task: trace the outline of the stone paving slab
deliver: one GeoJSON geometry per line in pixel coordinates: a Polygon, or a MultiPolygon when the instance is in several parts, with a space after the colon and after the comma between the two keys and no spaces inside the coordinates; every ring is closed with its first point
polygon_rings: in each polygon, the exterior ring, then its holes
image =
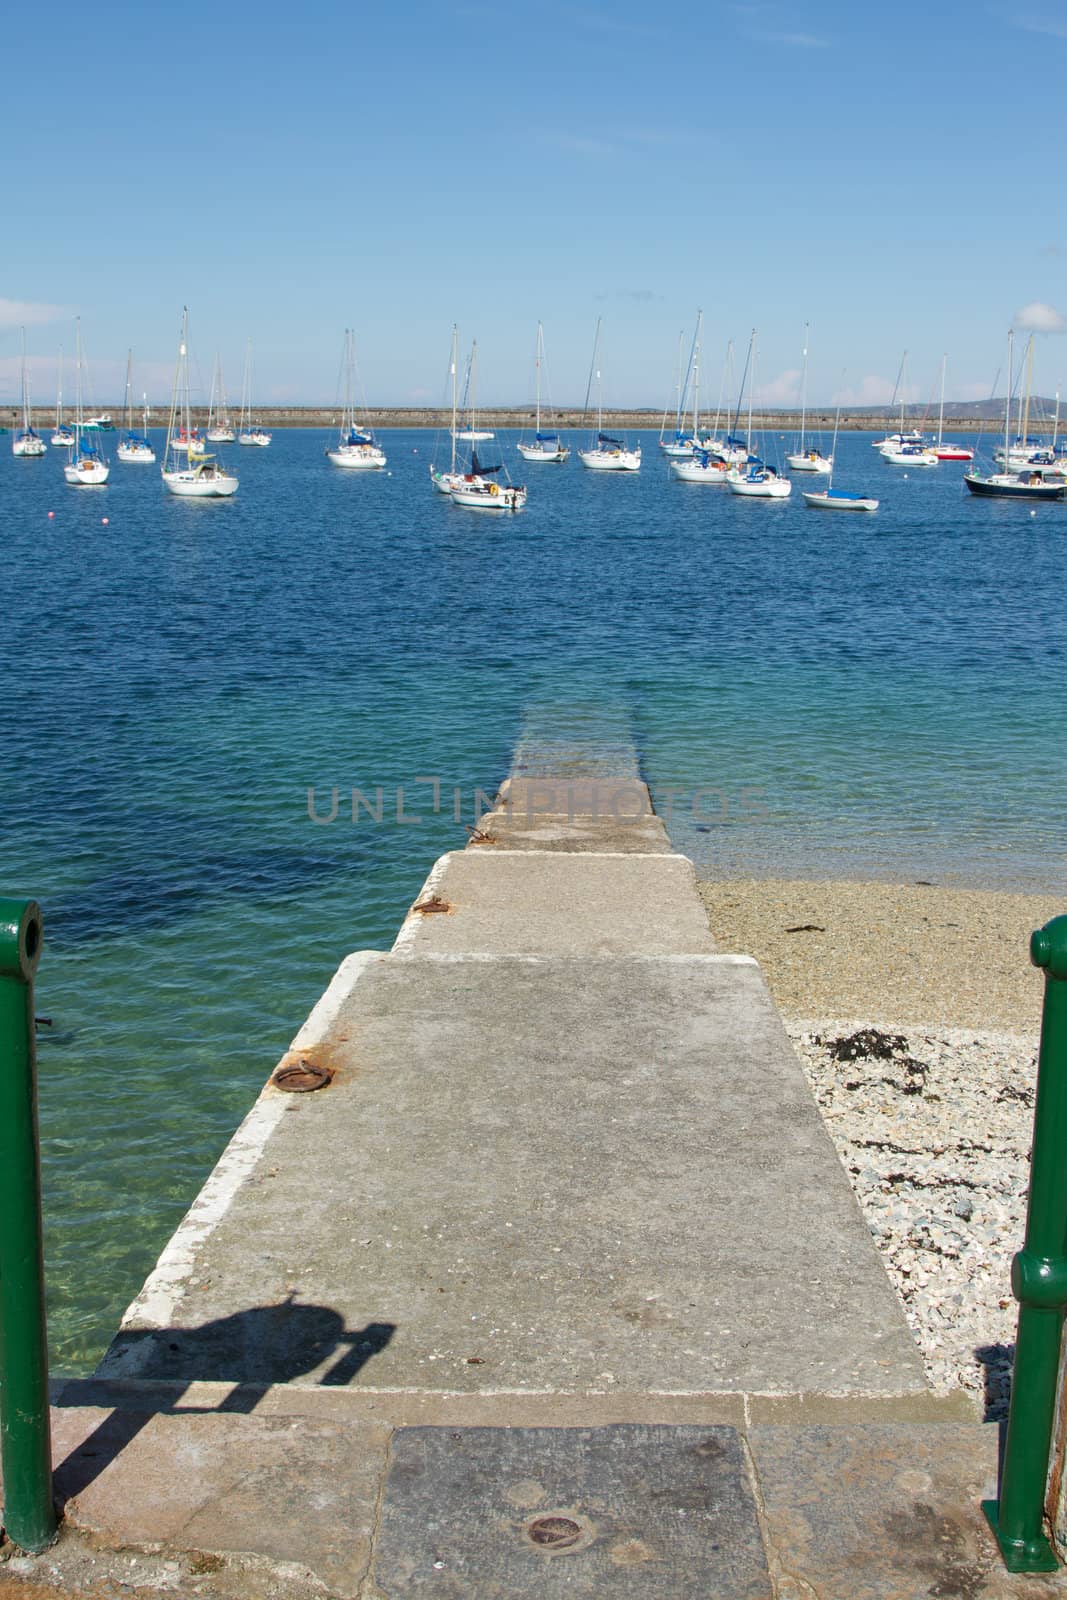
{"type": "Polygon", "coordinates": [[[569,819],[594,818],[618,822],[632,822],[654,814],[649,791],[645,783],[633,775],[577,775],[571,776],[511,777],[504,782],[496,798],[494,809],[507,808],[517,821],[530,822],[542,816],[563,816],[569,819]]]}
{"type": "Polygon", "coordinates": [[[551,958],[375,955],[346,962],[347,977],[325,1002],[326,1033],[315,1048],[337,1072],[329,1090],[291,1097],[269,1087],[235,1140],[240,1160],[232,1192],[211,1190],[140,1297],[103,1365],[107,1375],[465,1392],[833,1393],[904,1394],[926,1390],[921,1359],[757,966],[740,957],[551,958]]]}
{"type": "Polygon", "coordinates": [[[900,1423],[808,1428],[755,1426],[747,1433],[761,1500],[769,1563],[781,1600],[811,1600],[812,1595],[843,1600],[913,1600],[937,1596],[961,1600],[1047,1600],[1067,1594],[1067,1572],[1048,1577],[1008,1574],[980,1508],[981,1499],[996,1497],[998,1429],[993,1425],[945,1424],[936,1427],[900,1423]]]}
{"type": "Polygon", "coordinates": [[[373,1590],[383,1600],[431,1593],[452,1600],[553,1600],[561,1596],[616,1600],[665,1600],[669,1596],[715,1596],[717,1600],[771,1600],[772,1594],[755,1507],[738,1434],[732,1428],[623,1427],[603,1429],[410,1429],[395,1434],[373,1569],[373,1590]]]}
{"type": "Polygon", "coordinates": [[[469,849],[447,854],[436,863],[401,930],[393,949],[418,954],[496,953],[565,956],[645,955],[706,953],[715,949],[704,908],[697,892],[694,867],[687,859],[674,855],[644,856],[605,854],[567,855],[549,852],[500,852],[469,849]],[[420,913],[420,905],[447,903],[448,912],[420,913]]]}
{"type": "Polygon", "coordinates": [[[156,1548],[254,1555],[310,1572],[336,1596],[355,1596],[367,1569],[378,1495],[385,1468],[389,1429],[365,1422],[338,1424],[317,1417],[263,1416],[213,1412],[169,1415],[79,1407],[52,1410],[56,1493],[68,1524],[113,1547],[156,1548]]]}
{"type": "Polygon", "coordinates": [[[639,854],[670,854],[672,847],[663,822],[658,816],[645,816],[632,822],[584,816],[570,819],[564,814],[527,817],[526,813],[502,809],[483,814],[478,823],[478,833],[489,836],[483,844],[473,838],[468,848],[473,849],[561,851],[569,853],[596,852],[639,854]]]}

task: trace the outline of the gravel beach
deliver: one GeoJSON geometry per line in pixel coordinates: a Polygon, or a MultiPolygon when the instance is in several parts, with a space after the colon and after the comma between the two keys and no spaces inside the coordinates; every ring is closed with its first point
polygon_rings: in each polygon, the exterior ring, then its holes
{"type": "Polygon", "coordinates": [[[989,1418],[1006,1415],[1017,1308],[1010,1291],[1010,1261],[1023,1239],[1043,977],[1028,962],[1030,931],[1067,908],[1067,899],[924,886],[820,881],[726,880],[700,884],[718,947],[758,958],[924,1357],[931,1383],[937,1391],[968,1390],[989,1418]]]}

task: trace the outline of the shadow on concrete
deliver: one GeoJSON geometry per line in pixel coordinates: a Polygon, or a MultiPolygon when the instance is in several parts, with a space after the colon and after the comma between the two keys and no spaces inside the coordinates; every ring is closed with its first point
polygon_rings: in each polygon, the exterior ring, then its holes
{"type": "Polygon", "coordinates": [[[116,1409],[55,1469],[54,1494],[60,1509],[96,1479],[157,1414],[251,1414],[271,1386],[292,1382],[331,1362],[314,1383],[325,1387],[344,1387],[390,1342],[397,1325],[377,1321],[348,1331],[340,1314],[327,1306],[297,1304],[291,1297],[275,1305],[254,1307],[195,1327],[125,1331],[115,1339],[98,1376],[168,1384],[166,1395],[150,1410],[116,1409]],[[183,1403],[184,1387],[198,1382],[231,1383],[234,1387],[216,1406],[183,1403]]]}
{"type": "Polygon", "coordinates": [[[983,1369],[983,1422],[1003,1422],[1007,1417],[1015,1352],[1015,1344],[997,1343],[975,1348],[974,1355],[983,1369]]]}

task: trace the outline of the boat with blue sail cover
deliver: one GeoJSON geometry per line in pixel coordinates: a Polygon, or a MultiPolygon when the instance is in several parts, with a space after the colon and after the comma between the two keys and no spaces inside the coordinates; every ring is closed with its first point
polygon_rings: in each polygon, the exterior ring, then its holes
{"type": "Polygon", "coordinates": [[[353,384],[356,367],[355,358],[355,337],[353,329],[346,329],[344,335],[343,361],[345,377],[345,396],[338,442],[326,451],[327,458],[334,466],[357,470],[377,470],[385,467],[387,458],[374,436],[372,431],[357,421],[353,392],[353,384]]]}
{"type": "Polygon", "coordinates": [[[631,450],[622,439],[606,434],[603,428],[602,383],[600,368],[596,365],[601,324],[598,317],[594,339],[593,354],[584,410],[588,412],[590,395],[595,373],[597,388],[597,426],[590,444],[586,449],[578,451],[579,459],[587,469],[604,471],[639,471],[641,464],[641,452],[640,443],[631,450]]]}
{"type": "Polygon", "coordinates": [[[568,459],[570,451],[556,432],[543,432],[541,426],[541,406],[542,366],[544,362],[544,345],[542,324],[539,320],[537,327],[537,339],[535,361],[535,432],[533,441],[518,440],[517,449],[526,461],[546,463],[563,463],[568,459]]]}
{"type": "Polygon", "coordinates": [[[132,349],[128,353],[125,396],[126,430],[116,449],[117,460],[127,463],[151,464],[155,462],[156,456],[147,434],[148,407],[146,396],[143,411],[143,432],[139,433],[133,428],[132,397],[132,349]]]}
{"type": "Polygon", "coordinates": [[[840,415],[840,402],[836,409],[832,448],[830,458],[830,472],[826,489],[800,491],[808,508],[833,511],[876,512],[880,501],[870,496],[853,494],[833,487],[833,463],[836,458],[840,415]]]}

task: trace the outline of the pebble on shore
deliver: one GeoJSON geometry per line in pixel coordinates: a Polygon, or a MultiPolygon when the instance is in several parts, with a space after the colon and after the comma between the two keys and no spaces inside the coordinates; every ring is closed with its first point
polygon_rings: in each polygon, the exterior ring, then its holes
{"type": "Polygon", "coordinates": [[[990,1420],[1006,1415],[1017,1315],[1010,1287],[1010,1259],[1023,1242],[1043,978],[1028,962],[1029,932],[1067,908],[1066,899],[912,885],[749,880],[705,883],[700,887],[719,949],[753,954],[759,961],[922,1353],[931,1384],[940,1393],[963,1389],[974,1394],[990,1420]]]}

